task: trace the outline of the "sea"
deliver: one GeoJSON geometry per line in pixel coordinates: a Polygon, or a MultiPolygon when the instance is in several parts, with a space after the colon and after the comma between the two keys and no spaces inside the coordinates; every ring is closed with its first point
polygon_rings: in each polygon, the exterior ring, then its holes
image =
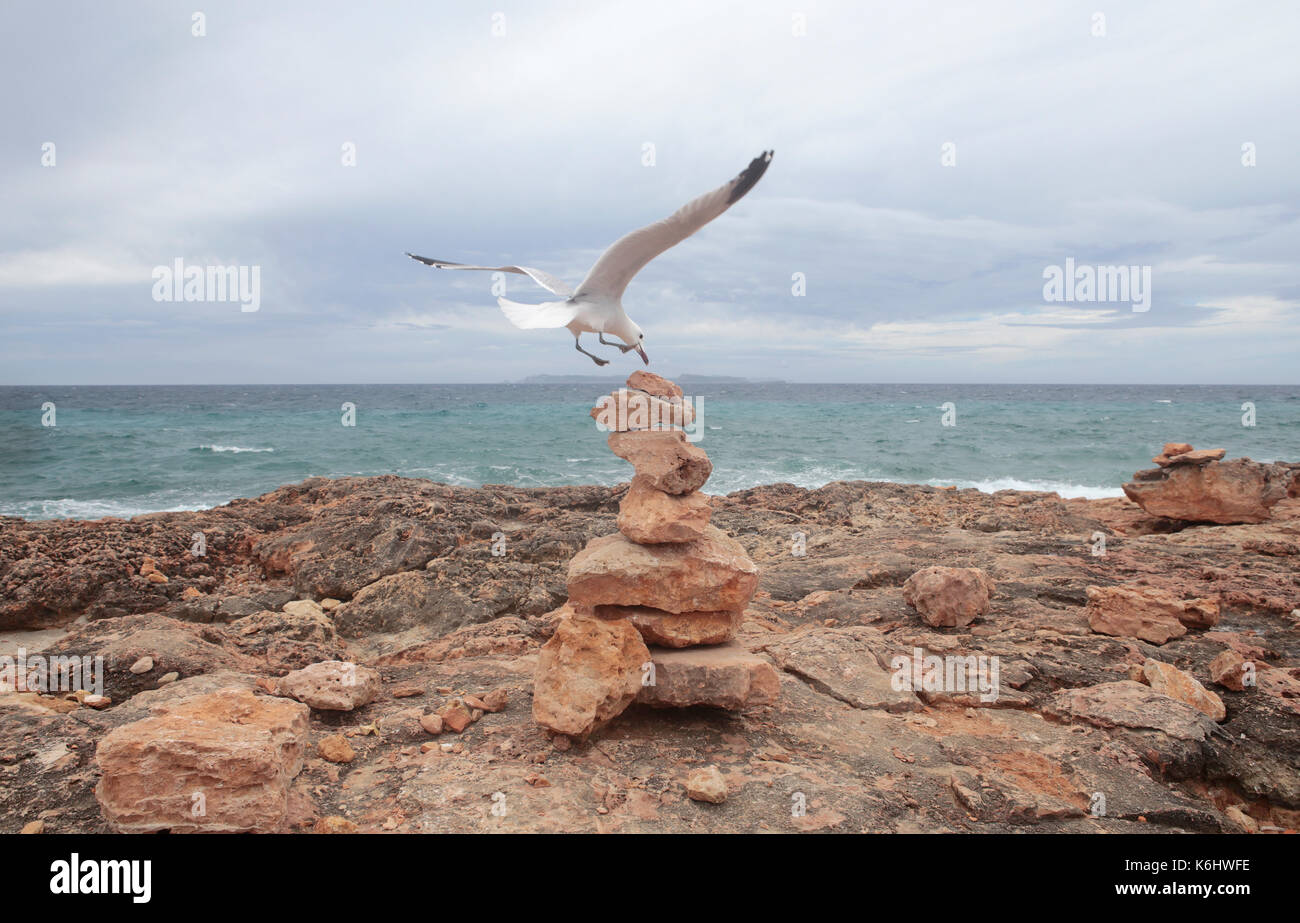
{"type": "MultiPolygon", "coordinates": [[[[611,453],[588,412],[596,399],[621,383],[615,377],[606,382],[523,382],[514,384],[102,386],[0,387],[0,514],[30,519],[124,517],[149,512],[208,508],[312,477],[393,474],[464,486],[610,484],[630,479],[631,466],[611,453]]],[[[698,435],[715,468],[704,490],[717,495],[779,481],[812,488],[837,480],[857,479],[978,488],[1055,491],[1064,497],[1121,497],[1120,485],[1171,440],[1263,461],[1300,461],[1300,386],[861,384],[690,381],[678,379],[696,404],[698,435]]]]}

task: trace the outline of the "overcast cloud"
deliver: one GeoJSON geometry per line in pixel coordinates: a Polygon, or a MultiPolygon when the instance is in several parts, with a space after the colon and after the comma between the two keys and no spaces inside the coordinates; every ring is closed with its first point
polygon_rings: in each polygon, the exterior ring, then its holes
{"type": "MultiPolygon", "coordinates": [[[[200,3],[207,35],[193,36],[191,11],[174,3],[6,3],[0,15],[0,384],[495,381],[596,371],[564,331],[515,331],[496,307],[488,274],[437,272],[406,259],[405,250],[457,261],[515,261],[577,281],[609,242],[728,179],[765,147],[777,150],[771,169],[749,196],[706,229],[650,264],[628,288],[623,305],[644,330],[653,370],[827,381],[1295,383],[1300,343],[1300,8],[1293,3],[829,3],[684,2],[578,3],[200,3]],[[1135,313],[1127,303],[1045,302],[1043,270],[1066,262],[1151,267],[1151,309],[1135,313]],[[258,266],[261,306],[154,301],[152,271],[181,258],[188,264],[258,266]],[[806,296],[791,294],[795,272],[806,278],[806,296]],[[343,165],[343,145],[355,144],[356,166],[343,165]],[[955,165],[943,165],[944,144],[955,144],[955,165]],[[642,165],[645,144],[654,144],[655,166],[642,165]]],[[[509,298],[541,302],[549,295],[522,277],[508,276],[509,298]]],[[[640,363],[630,354],[611,368],[629,371],[640,363]]]]}

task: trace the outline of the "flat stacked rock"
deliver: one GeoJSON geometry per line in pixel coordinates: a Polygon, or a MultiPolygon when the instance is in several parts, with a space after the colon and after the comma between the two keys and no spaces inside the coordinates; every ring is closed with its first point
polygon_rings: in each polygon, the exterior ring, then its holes
{"type": "Polygon", "coordinates": [[[640,370],[628,378],[627,387],[599,400],[591,415],[609,435],[609,448],[634,466],[635,474],[619,508],[618,532],[592,540],[571,562],[567,583],[569,598],[554,636],[541,650],[534,685],[534,719],[545,728],[583,738],[635,701],[661,707],[701,705],[737,709],[775,702],[780,686],[775,667],[733,641],[758,584],[758,569],[740,544],[710,523],[712,504],[699,490],[713,470],[706,453],[686,438],[684,428],[694,421],[693,409],[676,383],[640,370]]]}

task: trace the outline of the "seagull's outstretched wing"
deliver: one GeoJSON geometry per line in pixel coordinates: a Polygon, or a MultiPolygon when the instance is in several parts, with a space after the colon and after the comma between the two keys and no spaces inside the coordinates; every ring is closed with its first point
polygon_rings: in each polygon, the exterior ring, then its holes
{"type": "Polygon", "coordinates": [[[669,217],[634,231],[619,239],[604,252],[578,287],[579,296],[601,296],[619,298],[632,278],[655,257],[690,236],[723,213],[750,190],[764,174],[773,156],[774,151],[765,151],[753,160],[737,177],[720,187],[689,202],[669,217]]]}
{"type": "Polygon", "coordinates": [[[420,262],[437,268],[510,272],[529,276],[539,285],[558,295],[569,296],[573,294],[573,289],[561,280],[541,270],[522,266],[486,266],[462,264],[424,257],[407,252],[406,255],[420,262]]]}

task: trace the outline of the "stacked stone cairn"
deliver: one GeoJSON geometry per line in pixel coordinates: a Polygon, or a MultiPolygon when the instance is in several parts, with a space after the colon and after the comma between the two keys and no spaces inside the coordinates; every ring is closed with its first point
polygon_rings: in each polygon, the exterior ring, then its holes
{"type": "Polygon", "coordinates": [[[533,717],[543,728],[581,739],[618,715],[635,701],[658,707],[711,706],[736,710],[774,702],[781,686],[774,666],[734,641],[758,582],[758,569],[739,543],[711,524],[712,502],[699,491],[713,470],[706,453],[686,437],[695,420],[695,408],[675,383],[640,370],[629,377],[626,388],[601,398],[591,415],[608,435],[610,450],[633,465],[636,472],[620,505],[616,533],[594,539],[571,561],[567,581],[569,602],[561,608],[555,633],[540,651],[534,685],[533,717]]]}

